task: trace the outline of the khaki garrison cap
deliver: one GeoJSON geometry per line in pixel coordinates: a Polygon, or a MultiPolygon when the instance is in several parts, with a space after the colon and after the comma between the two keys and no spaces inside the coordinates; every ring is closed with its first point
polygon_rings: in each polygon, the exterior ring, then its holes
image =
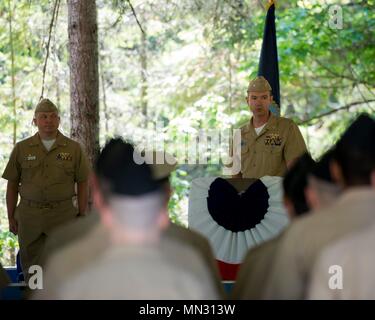
{"type": "Polygon", "coordinates": [[[173,171],[174,171],[176,167],[177,161],[172,155],[166,152],[160,151],[145,151],[145,159],[146,163],[150,165],[152,170],[153,177],[156,181],[161,180],[168,178],[173,171]]]}
{"type": "Polygon", "coordinates": [[[58,109],[57,108],[49,99],[43,98],[38,104],[36,107],[35,112],[35,114],[39,112],[54,112],[58,113],[58,109]]]}
{"type": "Polygon", "coordinates": [[[272,89],[268,81],[262,76],[259,76],[254,79],[250,81],[247,92],[259,92],[272,91],[272,89]]]}

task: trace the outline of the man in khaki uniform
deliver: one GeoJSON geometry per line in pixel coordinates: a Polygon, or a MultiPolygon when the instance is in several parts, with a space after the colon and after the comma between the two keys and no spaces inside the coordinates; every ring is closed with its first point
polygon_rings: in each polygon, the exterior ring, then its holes
{"type": "Polygon", "coordinates": [[[49,99],[42,99],[36,107],[33,122],[38,128],[38,132],[33,136],[16,144],[11,155],[2,177],[8,180],[6,198],[10,231],[19,237],[21,263],[26,279],[29,267],[40,263],[40,257],[46,238],[54,227],[72,219],[79,215],[85,214],[87,202],[87,183],[89,168],[87,159],[80,145],[76,142],[66,137],[58,130],[60,119],[56,106],[49,99]],[[73,207],[73,198],[77,182],[77,192],[78,208],[73,207]],[[17,207],[18,193],[22,197],[17,207]]]}
{"type": "Polygon", "coordinates": [[[277,117],[272,114],[269,109],[272,102],[271,87],[268,82],[264,77],[260,76],[251,81],[248,88],[247,102],[253,115],[249,123],[240,128],[241,132],[241,142],[240,149],[234,145],[231,153],[233,156],[234,168],[238,168],[240,163],[240,173],[234,175],[234,177],[251,178],[259,178],[263,176],[283,176],[292,162],[306,151],[306,146],[298,127],[292,120],[281,117],[277,117]]]}

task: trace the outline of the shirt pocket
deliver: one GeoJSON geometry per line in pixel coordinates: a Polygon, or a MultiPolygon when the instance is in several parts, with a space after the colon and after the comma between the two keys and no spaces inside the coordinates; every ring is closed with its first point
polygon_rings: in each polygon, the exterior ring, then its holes
{"type": "Polygon", "coordinates": [[[74,167],[72,162],[64,161],[60,161],[58,162],[57,163],[56,169],[57,171],[57,179],[61,182],[73,182],[74,180],[74,167]]]}
{"type": "Polygon", "coordinates": [[[265,146],[263,150],[264,153],[270,156],[274,155],[275,156],[280,156],[282,152],[282,147],[280,146],[265,146]]]}
{"type": "Polygon", "coordinates": [[[22,172],[21,170],[21,184],[23,180],[25,182],[26,182],[35,180],[39,175],[40,177],[41,173],[40,161],[36,160],[28,161],[26,160],[21,163],[22,172]]]}
{"type": "Polygon", "coordinates": [[[282,164],[283,160],[283,155],[281,146],[265,146],[263,150],[263,159],[264,167],[267,168],[267,175],[274,175],[279,169],[282,164]]]}

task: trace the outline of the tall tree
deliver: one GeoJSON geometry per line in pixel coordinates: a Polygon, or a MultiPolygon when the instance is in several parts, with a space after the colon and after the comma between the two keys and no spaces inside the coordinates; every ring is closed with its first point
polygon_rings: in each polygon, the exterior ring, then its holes
{"type": "Polygon", "coordinates": [[[68,0],[68,25],[69,43],[70,65],[70,91],[71,113],[71,137],[79,142],[85,147],[89,158],[92,164],[96,153],[99,149],[99,84],[98,61],[98,40],[97,9],[95,0],[68,0]]]}

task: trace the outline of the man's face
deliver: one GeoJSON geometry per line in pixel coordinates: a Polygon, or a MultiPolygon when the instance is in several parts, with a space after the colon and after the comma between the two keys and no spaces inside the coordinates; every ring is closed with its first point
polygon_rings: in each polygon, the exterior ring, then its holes
{"type": "Polygon", "coordinates": [[[58,132],[57,131],[60,123],[60,118],[56,112],[37,112],[34,119],[34,123],[38,128],[39,132],[44,134],[51,135],[58,132]]]}
{"type": "Polygon", "coordinates": [[[255,117],[260,117],[268,115],[270,106],[272,101],[272,96],[271,96],[269,91],[266,91],[262,92],[250,92],[248,93],[247,102],[250,108],[250,109],[255,117]]]}

